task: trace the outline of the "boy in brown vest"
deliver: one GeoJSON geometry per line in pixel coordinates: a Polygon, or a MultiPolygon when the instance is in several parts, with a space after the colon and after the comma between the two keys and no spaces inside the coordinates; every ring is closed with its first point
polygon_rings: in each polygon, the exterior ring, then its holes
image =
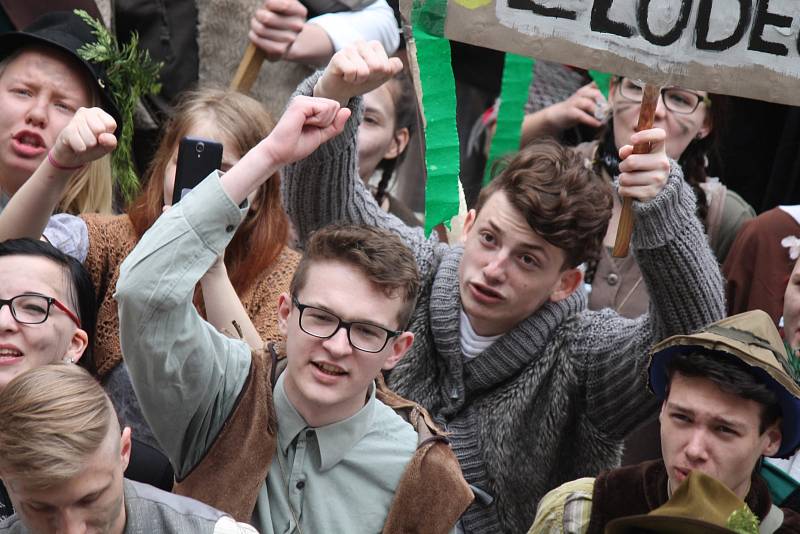
{"type": "MultiPolygon", "coordinates": [[[[398,238],[377,229],[348,226],[321,230],[310,243],[293,280],[290,293],[282,295],[278,304],[279,323],[286,336],[286,371],[277,377],[277,354],[269,355],[219,333],[198,315],[192,303],[196,283],[223,252],[245,212],[238,205],[286,163],[301,158],[340,130],[349,113],[333,101],[301,97],[294,100],[272,133],[223,176],[214,173],[155,224],[123,264],[117,290],[123,352],[144,413],[173,464],[178,480],[176,491],[211,504],[241,520],[250,520],[262,532],[448,532],[473,497],[448,446],[433,434],[419,445],[419,433],[385,403],[401,404],[410,411],[409,420],[426,436],[425,415],[417,407],[383,390],[375,380],[382,370],[392,369],[410,347],[414,335],[404,330],[420,287],[414,257],[398,238]]],[[[230,299],[231,321],[248,321],[234,293],[230,299]]]]}

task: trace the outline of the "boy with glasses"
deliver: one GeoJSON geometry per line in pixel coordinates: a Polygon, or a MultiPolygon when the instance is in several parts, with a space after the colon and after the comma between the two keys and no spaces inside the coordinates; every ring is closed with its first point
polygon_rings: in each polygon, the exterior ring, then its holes
{"type": "Polygon", "coordinates": [[[375,379],[398,363],[412,343],[414,335],[405,331],[420,284],[414,258],[399,238],[381,230],[349,226],[320,230],[309,243],[287,293],[279,298],[279,325],[286,337],[285,360],[278,360],[277,350],[252,351],[244,342],[222,335],[200,317],[192,303],[196,284],[224,249],[247,210],[238,205],[281,166],[302,157],[340,131],[349,113],[332,101],[301,97],[294,99],[273,132],[222,177],[213,174],[154,224],[123,264],[117,288],[123,353],[144,413],[171,460],[177,475],[176,491],[215,506],[242,521],[251,521],[262,532],[448,532],[473,497],[447,444],[426,425],[427,416],[420,408],[382,389],[375,379]],[[386,404],[408,408],[410,425],[386,404]]]}

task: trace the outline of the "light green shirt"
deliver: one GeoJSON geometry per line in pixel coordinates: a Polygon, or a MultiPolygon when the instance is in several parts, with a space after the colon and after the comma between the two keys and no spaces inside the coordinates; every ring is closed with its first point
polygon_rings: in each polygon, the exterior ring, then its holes
{"type": "MultiPolygon", "coordinates": [[[[213,174],[155,222],[121,266],[115,297],[118,303],[122,349],[142,411],[175,468],[177,477],[183,477],[204,457],[234,407],[250,369],[251,350],[244,342],[226,337],[199,316],[192,302],[195,285],[225,248],[247,211],[235,205],[221,188],[217,174],[213,174]]],[[[368,402],[358,413],[343,421],[316,429],[310,429],[285,396],[280,380],[274,395],[278,424],[278,450],[253,512],[254,526],[264,533],[298,533],[288,504],[291,500],[304,534],[327,532],[374,533],[381,531],[396,487],[417,445],[417,435],[413,428],[388,407],[374,398],[374,386],[368,402]],[[281,473],[278,459],[285,462],[286,483],[281,473]]]]}
{"type": "Polygon", "coordinates": [[[295,526],[295,514],[303,533],[341,532],[354,533],[377,533],[381,531],[401,476],[416,447],[417,437],[415,430],[390,408],[376,399],[374,385],[364,407],[348,419],[318,428],[310,428],[286,396],[282,374],[275,387],[274,400],[278,423],[278,450],[273,458],[266,484],[260,489],[253,523],[260,526],[263,533],[281,534],[299,532],[295,526]]]}

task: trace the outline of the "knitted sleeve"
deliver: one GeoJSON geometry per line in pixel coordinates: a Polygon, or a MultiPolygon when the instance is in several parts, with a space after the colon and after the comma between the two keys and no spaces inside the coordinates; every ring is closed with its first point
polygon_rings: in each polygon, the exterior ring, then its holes
{"type": "MultiPolygon", "coordinates": [[[[409,227],[396,217],[383,211],[358,176],[357,153],[357,135],[363,112],[362,99],[358,97],[351,100],[349,104],[352,114],[341,134],[321,146],[307,158],[284,168],[282,186],[284,205],[294,225],[301,249],[313,231],[333,222],[345,222],[375,226],[397,233],[411,249],[414,254],[423,277],[430,271],[433,252],[437,244],[435,233],[430,239],[426,238],[422,229],[409,227]]],[[[311,95],[315,84],[322,72],[317,72],[299,85],[295,95],[311,95]]]]}
{"type": "Polygon", "coordinates": [[[89,246],[84,264],[91,276],[95,291],[98,305],[93,355],[97,372],[101,378],[122,362],[122,352],[119,339],[119,325],[116,302],[113,298],[113,294],[119,274],[119,266],[136,244],[136,235],[128,215],[82,214],[81,218],[87,227],[89,246]]]}
{"type": "Polygon", "coordinates": [[[723,282],[715,257],[708,244],[701,224],[695,214],[695,199],[690,187],[683,181],[681,168],[674,162],[668,182],[662,192],[652,200],[644,203],[634,202],[635,224],[632,245],[650,295],[650,313],[634,320],[625,319],[610,310],[585,314],[583,319],[587,324],[581,339],[572,340],[575,354],[585,354],[585,376],[588,416],[600,430],[616,440],[622,438],[656,410],[657,400],[647,388],[647,370],[650,349],[654,343],[674,334],[693,332],[723,317],[725,312],[723,282]]]}

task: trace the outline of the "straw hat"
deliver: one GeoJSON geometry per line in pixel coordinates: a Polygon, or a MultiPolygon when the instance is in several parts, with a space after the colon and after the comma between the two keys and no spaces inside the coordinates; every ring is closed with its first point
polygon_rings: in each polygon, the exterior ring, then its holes
{"type": "Polygon", "coordinates": [[[699,351],[724,357],[734,357],[750,366],[759,379],[775,393],[782,412],[782,443],[775,456],[784,458],[792,455],[800,445],[800,388],[792,377],[781,337],[769,315],[759,309],[732,316],[715,323],[694,334],[672,336],[655,345],[651,351],[649,373],[649,386],[659,399],[664,399],[668,378],[666,367],[671,358],[678,354],[699,351]]]}

